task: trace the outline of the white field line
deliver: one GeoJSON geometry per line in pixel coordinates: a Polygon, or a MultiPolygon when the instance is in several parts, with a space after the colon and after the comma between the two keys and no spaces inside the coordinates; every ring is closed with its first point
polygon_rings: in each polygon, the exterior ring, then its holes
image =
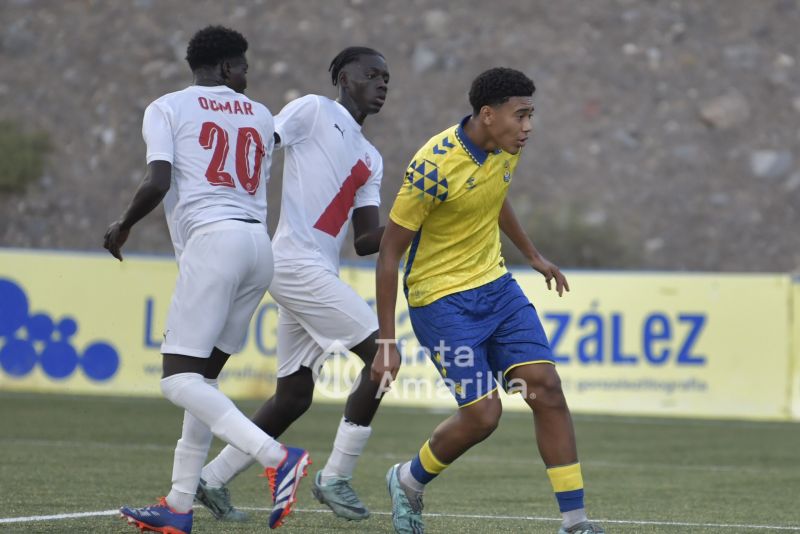
{"type": "MultiPolygon", "coordinates": [[[[597,523],[604,523],[638,525],[686,527],[719,528],[733,528],[757,530],[768,530],[800,532],[800,526],[757,525],[749,524],[696,523],[688,522],[658,521],[636,520],[597,519],[597,523]]],[[[87,512],[7,518],[0,518],[0,524],[23,523],[42,521],[51,521],[100,516],[110,516],[118,514],[118,510],[104,510],[106,511],[87,512]]],[[[556,522],[561,520],[550,517],[466,514],[432,513],[425,513],[426,517],[462,519],[475,519],[495,521],[502,520],[544,522],[556,522]]],[[[303,513],[331,513],[326,509],[297,509],[296,512],[303,513]]],[[[268,511],[271,509],[256,507],[240,507],[244,510],[259,511],[268,511]]],[[[372,511],[374,515],[389,516],[391,512],[379,511],[372,511]]]]}

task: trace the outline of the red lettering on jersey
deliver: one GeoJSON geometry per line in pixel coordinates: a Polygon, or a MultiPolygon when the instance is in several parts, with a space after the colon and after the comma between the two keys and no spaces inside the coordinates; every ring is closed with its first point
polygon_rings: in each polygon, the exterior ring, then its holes
{"type": "Polygon", "coordinates": [[[233,179],[229,173],[224,170],[224,167],[228,152],[228,134],[226,130],[220,126],[212,122],[204,122],[202,125],[199,140],[201,146],[207,150],[213,149],[212,157],[205,174],[209,183],[215,186],[235,187],[233,179]]]}
{"type": "Polygon", "coordinates": [[[369,169],[362,160],[358,160],[358,162],[352,167],[351,172],[342,185],[338,193],[327,207],[314,225],[315,228],[334,237],[338,235],[346,221],[355,200],[355,195],[358,189],[366,183],[371,173],[369,169]]]}
{"type": "Polygon", "coordinates": [[[216,101],[212,99],[208,99],[204,97],[198,97],[198,102],[203,109],[232,114],[241,114],[254,115],[251,103],[242,103],[238,101],[234,101],[232,105],[230,101],[222,103],[216,101]]]}
{"type": "MultiPolygon", "coordinates": [[[[237,177],[239,182],[248,194],[254,195],[260,185],[262,161],[266,153],[262,138],[257,130],[251,127],[238,128],[235,157],[235,162],[237,177]],[[251,152],[253,157],[251,167],[250,158],[251,152]]],[[[228,132],[216,123],[206,122],[202,124],[199,142],[202,147],[207,150],[213,149],[212,157],[206,172],[206,178],[210,184],[216,186],[235,187],[232,175],[224,170],[229,148],[229,139],[228,132]]]]}
{"type": "Polygon", "coordinates": [[[238,130],[236,157],[236,171],[239,182],[242,186],[250,195],[254,195],[260,184],[261,172],[261,166],[265,151],[261,136],[256,129],[249,127],[243,127],[238,130]],[[250,159],[251,147],[253,154],[253,164],[251,168],[250,164],[250,159]]]}

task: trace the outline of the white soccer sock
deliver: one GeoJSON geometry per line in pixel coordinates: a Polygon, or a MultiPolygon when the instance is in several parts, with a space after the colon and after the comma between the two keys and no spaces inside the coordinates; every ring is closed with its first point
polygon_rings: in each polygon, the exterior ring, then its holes
{"type": "Polygon", "coordinates": [[[562,516],[563,520],[562,525],[565,529],[569,528],[582,522],[588,521],[585,508],[578,509],[566,512],[562,512],[562,516]]]}
{"type": "Polygon", "coordinates": [[[210,462],[202,469],[202,477],[206,482],[209,487],[220,487],[227,484],[240,473],[245,470],[254,463],[254,459],[247,454],[230,445],[228,445],[210,462]]]}
{"type": "Polygon", "coordinates": [[[398,468],[398,480],[404,485],[419,493],[424,493],[425,485],[417,480],[411,473],[411,461],[407,461],[398,468]]]}
{"type": "Polygon", "coordinates": [[[212,433],[221,439],[252,456],[265,467],[276,467],[287,455],[284,447],[260,429],[238,410],[231,400],[218,390],[206,383],[201,375],[196,373],[180,373],[161,379],[161,389],[165,397],[175,404],[185,409],[211,429],[212,433]]]}
{"type": "Polygon", "coordinates": [[[372,429],[368,426],[360,426],[341,418],[331,454],[321,473],[321,483],[326,483],[332,478],[348,478],[352,477],[356,464],[371,434],[372,429]]]}
{"type": "MultiPolygon", "coordinates": [[[[174,456],[172,479],[172,488],[166,499],[169,505],[178,512],[185,513],[191,510],[202,467],[207,455],[213,436],[209,427],[204,424],[190,413],[185,410],[181,437],[177,443],[174,456]]],[[[217,389],[219,383],[215,380],[205,379],[206,383],[217,389]]]]}

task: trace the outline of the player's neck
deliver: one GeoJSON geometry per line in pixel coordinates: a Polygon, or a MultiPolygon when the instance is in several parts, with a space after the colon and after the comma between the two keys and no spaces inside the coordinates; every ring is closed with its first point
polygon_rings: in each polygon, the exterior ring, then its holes
{"type": "Polygon", "coordinates": [[[226,85],[225,82],[222,78],[217,70],[203,69],[202,68],[193,72],[193,85],[210,87],[226,85]]]}
{"type": "Polygon", "coordinates": [[[464,132],[472,143],[486,152],[490,152],[496,150],[497,146],[492,140],[483,126],[476,117],[472,116],[466,123],[463,128],[464,132]]]}
{"type": "Polygon", "coordinates": [[[363,126],[365,120],[367,115],[359,110],[354,101],[345,94],[339,94],[341,95],[335,100],[346,109],[353,118],[358,124],[363,126]]]}

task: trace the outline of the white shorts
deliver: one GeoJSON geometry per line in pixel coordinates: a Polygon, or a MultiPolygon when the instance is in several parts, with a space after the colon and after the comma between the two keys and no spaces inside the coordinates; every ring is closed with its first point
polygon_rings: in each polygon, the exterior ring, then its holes
{"type": "Polygon", "coordinates": [[[310,368],[316,377],[325,360],[332,350],[344,348],[351,349],[369,337],[378,327],[376,315],[370,307],[352,288],[333,273],[313,266],[290,267],[276,266],[275,276],[268,290],[278,305],[277,350],[278,366],[277,377],[284,377],[296,372],[301,366],[310,368]]]}
{"type": "Polygon", "coordinates": [[[205,225],[194,231],[188,240],[179,260],[179,273],[168,313],[161,352],[165,354],[174,354],[205,358],[209,357],[214,346],[229,354],[241,351],[252,315],[264,296],[273,274],[273,260],[271,244],[265,225],[231,220],[224,220],[205,225]]]}

